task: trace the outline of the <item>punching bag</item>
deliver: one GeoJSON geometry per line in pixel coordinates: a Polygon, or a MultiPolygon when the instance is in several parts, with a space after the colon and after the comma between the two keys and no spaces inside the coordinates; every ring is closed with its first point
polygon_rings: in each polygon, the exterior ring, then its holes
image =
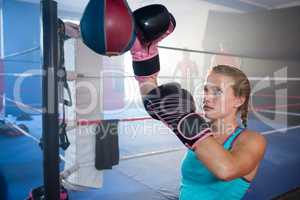
{"type": "Polygon", "coordinates": [[[95,52],[99,54],[108,56],[119,55],[129,50],[133,44],[135,39],[134,24],[134,20],[130,9],[126,1],[127,0],[90,0],[87,5],[85,9],[80,22],[81,36],[84,43],[86,45],[95,52]]]}

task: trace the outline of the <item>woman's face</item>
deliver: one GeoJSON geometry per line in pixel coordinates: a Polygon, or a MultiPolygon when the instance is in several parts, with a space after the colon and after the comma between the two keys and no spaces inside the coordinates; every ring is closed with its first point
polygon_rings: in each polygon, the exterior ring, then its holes
{"type": "Polygon", "coordinates": [[[212,72],[208,76],[206,82],[204,86],[204,92],[203,105],[202,105],[205,117],[212,121],[225,118],[225,117],[236,113],[239,106],[243,104],[243,98],[234,96],[234,91],[232,87],[234,83],[233,79],[231,77],[216,73],[212,72]]]}

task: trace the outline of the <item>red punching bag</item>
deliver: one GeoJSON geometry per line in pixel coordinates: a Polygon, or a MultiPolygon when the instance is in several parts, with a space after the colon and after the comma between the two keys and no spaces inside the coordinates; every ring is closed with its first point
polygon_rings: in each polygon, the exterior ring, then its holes
{"type": "Polygon", "coordinates": [[[133,44],[135,39],[134,24],[134,20],[130,8],[125,0],[90,0],[85,9],[82,17],[80,22],[81,34],[83,41],[88,47],[94,51],[99,54],[111,56],[114,55],[119,55],[129,50],[133,44]]]}

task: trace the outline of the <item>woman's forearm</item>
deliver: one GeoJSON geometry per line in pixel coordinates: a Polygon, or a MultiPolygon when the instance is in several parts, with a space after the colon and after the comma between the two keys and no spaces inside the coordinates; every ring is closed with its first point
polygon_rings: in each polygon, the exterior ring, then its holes
{"type": "Polygon", "coordinates": [[[228,180],[233,178],[237,178],[235,176],[236,172],[234,162],[234,158],[229,151],[225,150],[222,145],[221,145],[212,137],[210,137],[200,142],[202,143],[198,144],[196,149],[195,150],[198,159],[202,161],[211,172],[218,178],[224,180],[228,180]]]}
{"type": "Polygon", "coordinates": [[[147,94],[152,90],[155,88],[157,88],[157,77],[155,76],[151,76],[149,77],[141,79],[143,80],[138,80],[139,87],[141,95],[143,96],[147,94]]]}

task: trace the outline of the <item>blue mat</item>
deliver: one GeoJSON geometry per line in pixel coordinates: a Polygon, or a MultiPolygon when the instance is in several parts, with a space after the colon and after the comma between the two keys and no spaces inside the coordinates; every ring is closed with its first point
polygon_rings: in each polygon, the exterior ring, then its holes
{"type": "MultiPolygon", "coordinates": [[[[114,200],[121,199],[139,199],[148,200],[178,199],[180,176],[180,164],[186,149],[179,151],[122,161],[112,170],[105,171],[104,176],[104,184],[103,188],[96,190],[90,190],[82,192],[70,192],[70,199],[87,199],[91,200],[96,199],[114,200]]],[[[300,142],[299,129],[294,129],[284,133],[278,133],[266,135],[268,143],[267,151],[265,157],[260,166],[257,177],[252,184],[250,190],[244,199],[249,200],[256,200],[269,199],[292,189],[300,186],[300,177],[298,172],[300,164],[300,142]]],[[[5,136],[0,134],[0,145],[3,150],[0,153],[0,184],[3,190],[7,189],[7,199],[12,200],[24,199],[27,195],[31,188],[38,186],[42,184],[42,153],[36,142],[29,138],[24,136],[13,137],[5,136]]],[[[125,156],[178,147],[182,147],[181,143],[171,134],[163,130],[163,135],[156,132],[145,134],[138,134],[140,130],[136,129],[121,129],[119,133],[121,156],[125,156]],[[131,133],[136,131],[136,135],[131,133]]],[[[41,134],[41,117],[35,117],[34,120],[27,123],[33,135],[39,137],[41,134]]],[[[252,118],[249,122],[250,128],[263,132],[271,129],[270,127],[252,118]]],[[[128,124],[119,125],[138,127],[142,122],[131,122],[128,124]]]]}

